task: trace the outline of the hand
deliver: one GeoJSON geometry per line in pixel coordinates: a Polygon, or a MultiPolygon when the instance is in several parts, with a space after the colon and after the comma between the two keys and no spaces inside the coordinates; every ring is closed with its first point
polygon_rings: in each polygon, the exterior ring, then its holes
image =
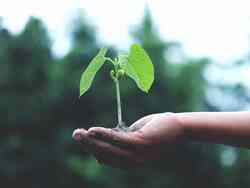
{"type": "Polygon", "coordinates": [[[73,138],[78,141],[90,152],[96,157],[99,162],[116,167],[123,168],[133,168],[143,166],[154,161],[158,159],[162,156],[163,152],[167,151],[174,147],[176,147],[176,143],[182,140],[183,136],[183,129],[181,125],[176,117],[174,113],[162,113],[158,114],[154,114],[146,116],[140,119],[130,126],[129,132],[120,131],[115,129],[111,129],[100,127],[93,127],[88,130],[80,129],[75,130],[73,134],[73,138]]]}

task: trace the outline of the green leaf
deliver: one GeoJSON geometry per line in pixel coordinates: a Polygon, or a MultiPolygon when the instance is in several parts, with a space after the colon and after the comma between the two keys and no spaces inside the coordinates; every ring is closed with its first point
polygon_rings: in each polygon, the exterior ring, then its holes
{"type": "Polygon", "coordinates": [[[136,44],[135,44],[131,46],[129,54],[127,58],[127,63],[123,60],[122,64],[121,62],[121,67],[125,70],[126,74],[134,80],[139,88],[144,92],[148,92],[152,85],[154,80],[154,68],[150,58],[147,53],[140,45],[136,44]]]}
{"type": "Polygon", "coordinates": [[[80,96],[82,96],[90,87],[96,74],[100,68],[101,68],[105,61],[105,55],[107,51],[107,49],[106,48],[102,48],[99,52],[92,60],[86,69],[83,73],[81,77],[80,84],[80,96]]]}
{"type": "Polygon", "coordinates": [[[138,86],[140,81],[137,73],[134,69],[132,65],[128,63],[128,57],[122,56],[120,60],[119,59],[120,63],[119,61],[121,67],[129,77],[131,77],[137,84],[138,86]]]}

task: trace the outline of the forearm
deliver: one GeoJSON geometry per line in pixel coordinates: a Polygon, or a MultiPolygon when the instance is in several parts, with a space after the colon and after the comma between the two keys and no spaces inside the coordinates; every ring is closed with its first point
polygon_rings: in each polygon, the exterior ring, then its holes
{"type": "Polygon", "coordinates": [[[191,113],[176,113],[179,122],[183,126],[186,138],[191,140],[198,141],[205,141],[212,142],[220,144],[227,144],[237,146],[250,148],[250,112],[195,112],[191,113]]]}

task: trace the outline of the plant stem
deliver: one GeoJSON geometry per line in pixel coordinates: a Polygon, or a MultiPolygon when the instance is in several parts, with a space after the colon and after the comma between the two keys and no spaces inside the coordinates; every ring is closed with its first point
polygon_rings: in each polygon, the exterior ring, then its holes
{"type": "Polygon", "coordinates": [[[120,93],[119,80],[117,79],[115,79],[116,91],[117,104],[117,108],[118,122],[118,127],[121,127],[123,125],[122,118],[121,104],[120,93]]]}

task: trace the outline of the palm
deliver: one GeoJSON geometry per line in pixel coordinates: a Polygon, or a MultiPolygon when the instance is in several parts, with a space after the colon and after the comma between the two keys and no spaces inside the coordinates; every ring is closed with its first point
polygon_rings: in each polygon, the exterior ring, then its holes
{"type": "Polygon", "coordinates": [[[123,167],[125,168],[130,167],[139,166],[147,162],[157,158],[161,155],[163,149],[166,150],[166,144],[171,145],[171,143],[178,141],[182,133],[181,128],[175,118],[169,113],[165,113],[161,114],[154,114],[146,116],[140,119],[130,126],[126,132],[115,129],[109,129],[101,127],[91,127],[88,131],[84,130],[79,131],[82,137],[81,142],[87,147],[90,152],[94,154],[97,159],[102,162],[114,166],[123,167]]]}

